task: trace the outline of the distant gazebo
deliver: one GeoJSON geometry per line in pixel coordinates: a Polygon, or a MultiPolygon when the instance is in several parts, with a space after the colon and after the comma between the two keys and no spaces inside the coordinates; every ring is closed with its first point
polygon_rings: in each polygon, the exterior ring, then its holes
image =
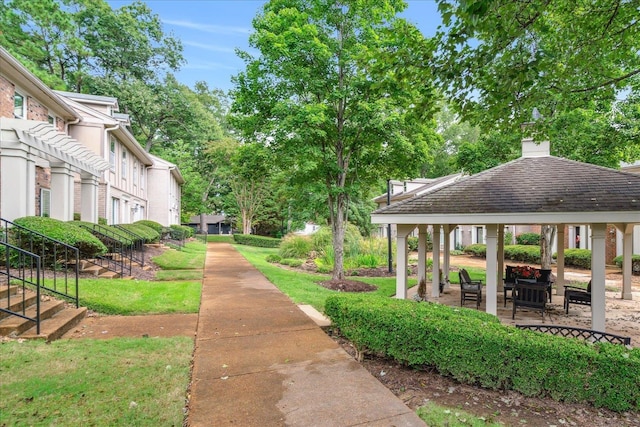
{"type": "MultiPolygon", "coordinates": [[[[631,283],[632,234],[634,225],[640,224],[640,175],[555,157],[549,154],[549,142],[535,143],[530,139],[524,139],[521,158],[468,177],[441,188],[374,211],[371,217],[374,224],[397,224],[397,267],[396,298],[406,299],[407,293],[407,236],[417,227],[419,231],[419,279],[426,279],[426,236],[428,224],[433,227],[433,242],[440,242],[441,229],[445,235],[443,268],[448,274],[449,264],[449,234],[459,225],[485,224],[487,232],[486,312],[496,315],[498,288],[502,286],[502,274],[504,270],[503,231],[505,224],[526,225],[556,225],[558,244],[557,252],[557,294],[564,295],[564,226],[568,224],[590,225],[591,229],[592,249],[592,329],[605,333],[605,241],[608,223],[614,226],[623,234],[623,284],[622,299],[632,299],[631,283]]],[[[433,245],[433,272],[440,269],[440,249],[438,244],[433,245]]],[[[438,275],[433,274],[432,297],[439,298],[438,275]]]]}

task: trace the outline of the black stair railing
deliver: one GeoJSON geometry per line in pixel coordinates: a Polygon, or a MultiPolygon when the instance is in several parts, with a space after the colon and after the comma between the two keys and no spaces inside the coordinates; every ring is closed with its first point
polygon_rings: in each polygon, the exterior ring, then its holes
{"type": "Polygon", "coordinates": [[[128,236],[133,243],[133,251],[132,255],[133,261],[138,263],[142,267],[144,267],[145,257],[145,238],[125,228],[120,225],[114,225],[114,227],[121,231],[124,235],[128,236]]]}
{"type": "Polygon", "coordinates": [[[168,227],[164,227],[163,230],[161,239],[162,243],[166,245],[175,249],[179,250],[185,246],[186,237],[186,233],[182,230],[174,228],[168,227]]]}
{"type": "MultiPolygon", "coordinates": [[[[79,276],[79,249],[75,247],[5,219],[0,218],[1,231],[0,236],[1,241],[27,252],[37,255],[40,259],[40,267],[37,271],[39,275],[38,280],[41,288],[57,296],[74,303],[79,308],[79,294],[78,290],[79,276]]],[[[19,267],[22,258],[14,252],[10,251],[16,259],[12,259],[11,267],[19,267]]]]}
{"type": "Polygon", "coordinates": [[[40,334],[41,268],[41,260],[40,256],[0,240],[0,262],[1,266],[0,271],[0,301],[4,301],[0,308],[0,319],[9,316],[16,316],[34,322],[36,326],[36,333],[40,334]],[[28,301],[31,291],[35,291],[35,314],[27,315],[27,308],[33,304],[28,301]]]}
{"type": "Polygon", "coordinates": [[[123,276],[131,275],[132,267],[132,258],[133,246],[130,241],[124,242],[122,236],[111,229],[97,224],[81,224],[82,227],[88,230],[107,247],[107,253],[103,255],[98,255],[93,259],[85,260],[88,262],[123,276]]]}

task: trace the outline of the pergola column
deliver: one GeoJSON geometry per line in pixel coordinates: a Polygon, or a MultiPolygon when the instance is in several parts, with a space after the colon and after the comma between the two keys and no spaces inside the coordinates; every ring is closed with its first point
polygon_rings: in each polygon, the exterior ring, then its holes
{"type": "Polygon", "coordinates": [[[433,234],[432,238],[433,248],[432,280],[432,298],[439,298],[439,281],[440,259],[440,247],[441,225],[437,224],[437,225],[433,224],[433,234]]]}
{"type": "Polygon", "coordinates": [[[504,288],[504,251],[504,225],[499,224],[498,226],[497,247],[498,245],[497,254],[497,291],[503,292],[504,288]]]}
{"type": "Polygon", "coordinates": [[[564,269],[565,265],[564,260],[564,256],[565,224],[557,224],[557,260],[556,264],[557,268],[556,275],[556,294],[559,296],[564,296],[565,291],[564,286],[565,282],[564,275],[564,269]]]}
{"type": "Polygon", "coordinates": [[[416,225],[397,224],[397,249],[396,258],[397,262],[396,271],[396,298],[401,299],[407,299],[407,271],[408,265],[407,240],[407,236],[415,229],[416,225]]]}
{"type": "Polygon", "coordinates": [[[592,255],[591,262],[592,276],[591,289],[592,299],[591,303],[592,315],[592,323],[591,328],[597,331],[606,332],[605,317],[606,308],[605,293],[605,282],[606,278],[605,269],[605,257],[606,247],[605,243],[606,231],[606,224],[591,224],[591,237],[592,255]]]}
{"type": "Polygon", "coordinates": [[[87,175],[85,176],[81,176],[81,198],[80,202],[81,208],[81,220],[98,224],[98,178],[92,175],[87,175]]]}
{"type": "Polygon", "coordinates": [[[422,224],[418,226],[418,283],[422,283],[423,279],[426,284],[426,268],[427,246],[427,224],[422,224]]]}
{"type": "Polygon", "coordinates": [[[455,230],[457,226],[452,224],[448,224],[443,226],[444,232],[444,244],[443,269],[443,279],[445,284],[445,288],[448,289],[450,285],[449,276],[450,272],[451,242],[451,233],[455,230]]]}
{"type": "Polygon", "coordinates": [[[63,221],[68,221],[73,220],[74,192],[74,175],[71,171],[68,164],[51,164],[51,217],[63,221]]]}
{"type": "Polygon", "coordinates": [[[497,261],[498,239],[497,224],[488,224],[486,227],[486,312],[497,316],[497,261]]]}

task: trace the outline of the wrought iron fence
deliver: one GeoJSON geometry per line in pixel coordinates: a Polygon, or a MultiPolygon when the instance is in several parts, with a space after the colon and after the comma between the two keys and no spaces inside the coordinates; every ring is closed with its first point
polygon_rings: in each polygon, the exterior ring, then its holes
{"type": "Polygon", "coordinates": [[[618,335],[574,327],[554,325],[516,325],[517,328],[524,329],[572,338],[580,338],[590,342],[608,342],[613,344],[630,345],[631,341],[630,337],[626,337],[618,335]]]}

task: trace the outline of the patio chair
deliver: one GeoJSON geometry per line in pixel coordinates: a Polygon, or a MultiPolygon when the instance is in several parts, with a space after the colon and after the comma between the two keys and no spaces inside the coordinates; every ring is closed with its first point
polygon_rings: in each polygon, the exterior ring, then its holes
{"type": "Polygon", "coordinates": [[[591,281],[589,281],[586,291],[581,288],[575,287],[576,286],[564,285],[565,289],[564,304],[565,313],[568,314],[569,306],[571,303],[575,304],[591,306],[591,281]]]}
{"type": "Polygon", "coordinates": [[[548,282],[540,282],[523,279],[517,279],[512,294],[513,304],[512,315],[512,319],[515,319],[515,314],[518,307],[519,307],[542,311],[543,320],[548,296],[548,282]]]}
{"type": "Polygon", "coordinates": [[[505,268],[505,275],[503,288],[504,296],[504,307],[506,307],[506,303],[508,299],[512,299],[507,297],[507,292],[510,291],[513,293],[513,289],[515,285],[516,275],[516,267],[508,265],[505,268]]]}
{"type": "Polygon", "coordinates": [[[477,309],[479,309],[482,298],[482,281],[478,280],[472,281],[466,269],[461,269],[459,272],[459,276],[461,291],[461,305],[462,307],[467,300],[476,302],[477,309]]]}

